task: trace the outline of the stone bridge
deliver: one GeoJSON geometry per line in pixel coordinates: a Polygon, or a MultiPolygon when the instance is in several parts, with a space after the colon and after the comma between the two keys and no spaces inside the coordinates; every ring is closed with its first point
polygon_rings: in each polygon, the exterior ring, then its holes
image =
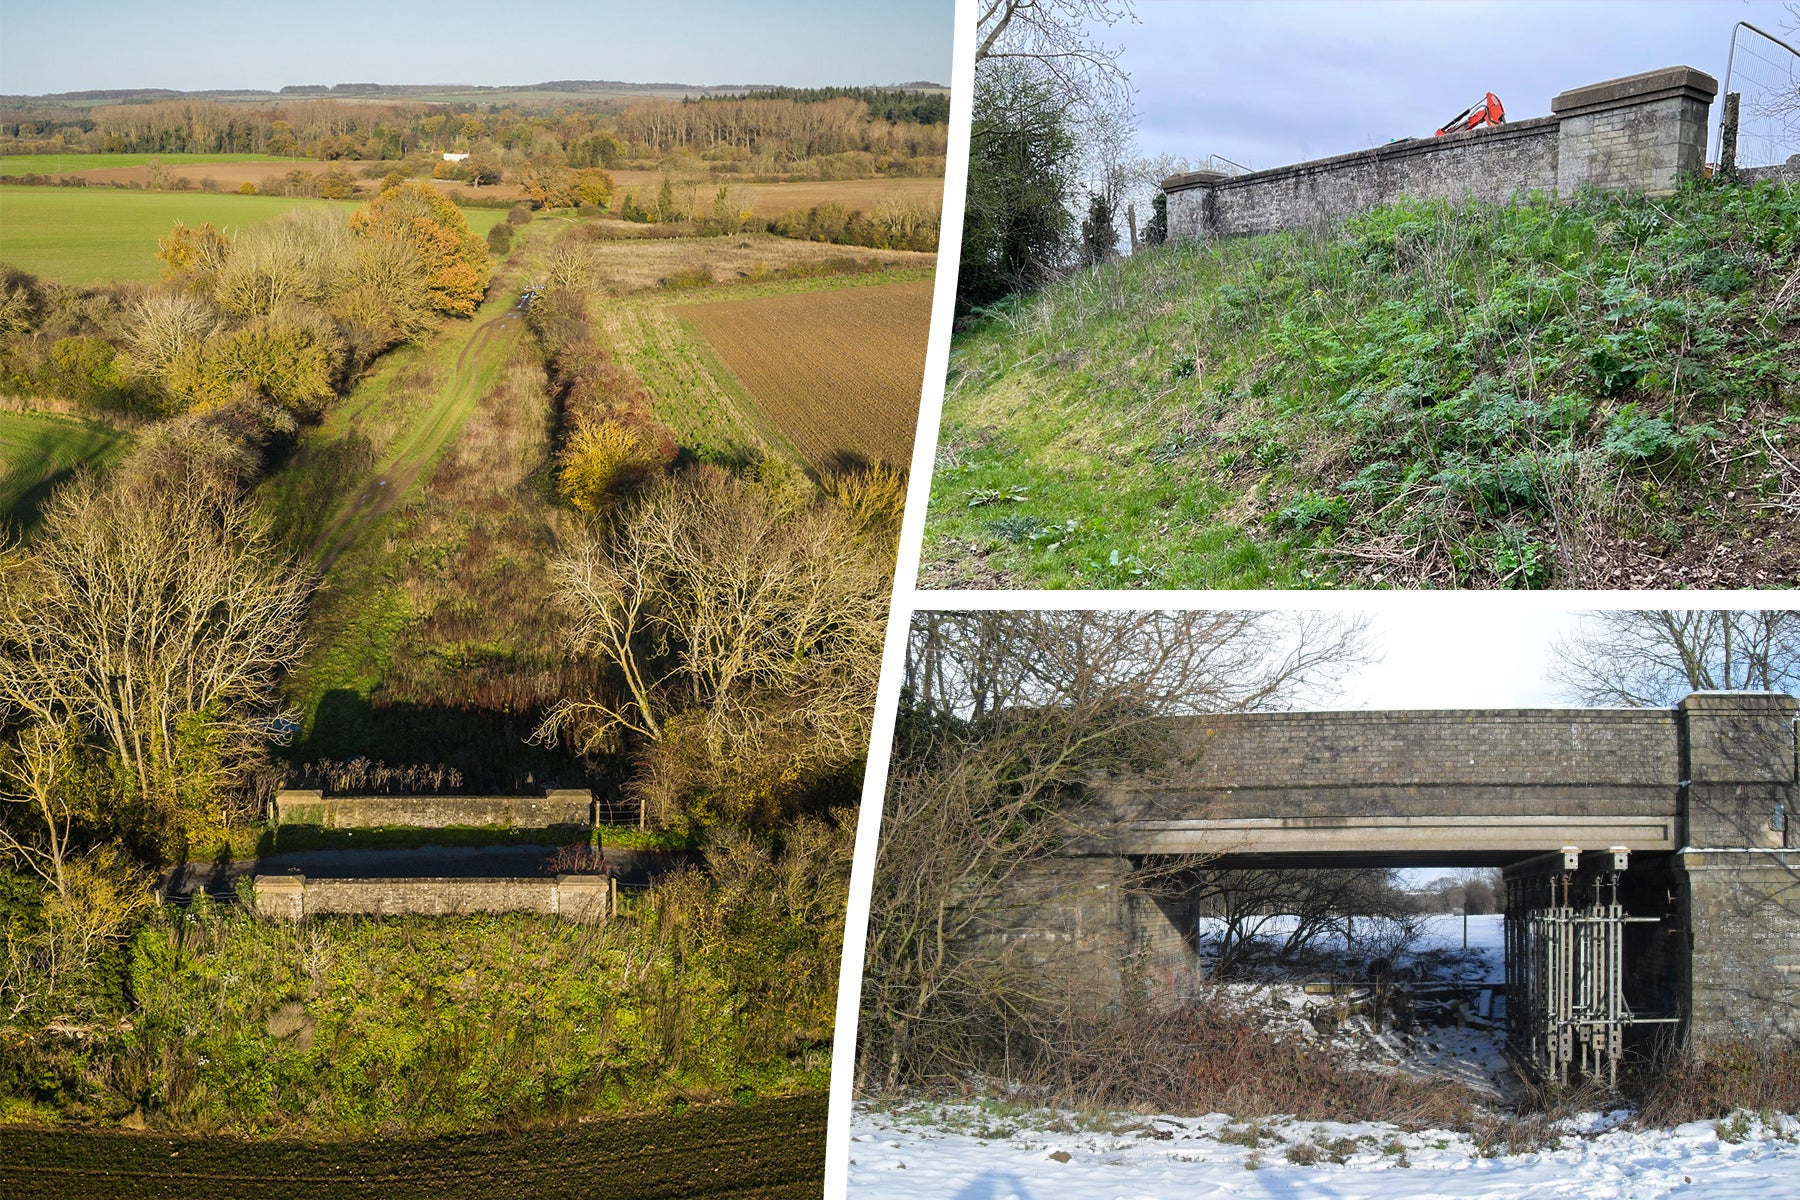
{"type": "Polygon", "coordinates": [[[988,935],[1024,944],[1115,997],[1138,985],[1162,1001],[1176,1001],[1200,981],[1197,900],[1179,884],[1143,885],[1143,866],[1203,855],[1207,867],[1366,867],[1479,865],[1504,867],[1519,906],[1539,903],[1551,878],[1615,888],[1619,915],[1639,922],[1618,935],[1628,960],[1623,996],[1644,1011],[1648,992],[1674,996],[1682,1032],[1700,1044],[1743,1032],[1775,1030],[1800,1038],[1800,840],[1789,830],[1796,797],[1795,700],[1779,693],[1697,693],[1670,709],[1562,709],[1228,714],[1174,719],[1179,764],[1165,772],[1094,780],[1089,832],[1058,858],[1025,871],[988,935]]]}

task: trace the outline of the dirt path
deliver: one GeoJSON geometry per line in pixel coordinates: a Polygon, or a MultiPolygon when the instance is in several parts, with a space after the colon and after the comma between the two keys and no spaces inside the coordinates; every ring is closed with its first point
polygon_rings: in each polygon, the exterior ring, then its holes
{"type": "Polygon", "coordinates": [[[322,574],[347,550],[356,545],[381,518],[410,499],[418,485],[476,408],[485,386],[510,355],[523,325],[517,282],[530,258],[515,254],[496,276],[486,299],[469,325],[452,325],[439,332],[424,357],[441,362],[459,340],[462,344],[453,366],[428,407],[393,442],[385,458],[319,532],[308,549],[322,574]]]}

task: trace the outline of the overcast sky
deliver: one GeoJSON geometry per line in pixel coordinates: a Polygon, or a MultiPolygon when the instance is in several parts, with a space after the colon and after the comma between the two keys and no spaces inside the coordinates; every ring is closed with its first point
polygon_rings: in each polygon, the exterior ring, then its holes
{"type": "Polygon", "coordinates": [[[1142,153],[1201,159],[1215,153],[1257,170],[1365,148],[1405,136],[1425,136],[1490,90],[1499,96],[1510,120],[1549,115],[1552,96],[1572,88],[1666,66],[1691,65],[1723,80],[1733,23],[1745,19],[1779,36],[1798,20],[1779,0],[1664,0],[1654,3],[1590,2],[1455,2],[1193,3],[1186,0],[1139,0],[1139,22],[1095,31],[1097,39],[1125,49],[1121,58],[1136,91],[1142,153]]]}
{"type": "Polygon", "coordinates": [[[353,82],[506,85],[568,78],[704,84],[877,85],[924,80],[950,82],[953,0],[666,0],[538,0],[529,4],[472,3],[467,0],[316,0],[278,5],[251,0],[53,0],[0,0],[0,93],[19,94],[144,87],[196,90],[353,82]]]}

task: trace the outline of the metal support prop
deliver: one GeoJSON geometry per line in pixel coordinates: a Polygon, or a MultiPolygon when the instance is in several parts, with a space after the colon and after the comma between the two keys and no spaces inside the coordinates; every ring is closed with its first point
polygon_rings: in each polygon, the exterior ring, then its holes
{"type": "Polygon", "coordinates": [[[1603,1079],[1616,1088],[1626,1025],[1672,1023],[1676,1017],[1633,1013],[1624,1000],[1623,929],[1629,923],[1659,923],[1658,917],[1628,915],[1619,901],[1619,870],[1581,872],[1566,855],[1563,870],[1509,879],[1505,924],[1508,1042],[1538,1077],[1565,1085],[1578,1078],[1603,1079]]]}

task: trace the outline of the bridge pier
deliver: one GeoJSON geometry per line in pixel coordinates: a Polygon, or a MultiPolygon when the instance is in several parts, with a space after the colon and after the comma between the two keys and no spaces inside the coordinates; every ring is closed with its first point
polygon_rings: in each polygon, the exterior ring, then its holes
{"type": "Polygon", "coordinates": [[[1024,865],[1013,875],[1004,904],[984,915],[974,936],[991,951],[1001,951],[1018,964],[1054,977],[1076,1004],[1095,1009],[1113,1008],[1138,998],[1163,1007],[1192,997],[1202,978],[1197,948],[1198,907],[1193,890],[1178,879],[1151,878],[1129,857],[1094,853],[1056,858],[1024,865]]]}
{"type": "Polygon", "coordinates": [[[1678,858],[1683,876],[1691,968],[1688,1044],[1701,1053],[1729,1040],[1780,1035],[1800,1040],[1800,838],[1793,827],[1796,790],[1795,701],[1788,696],[1706,693],[1689,696],[1680,704],[1686,838],[1678,858]]]}

